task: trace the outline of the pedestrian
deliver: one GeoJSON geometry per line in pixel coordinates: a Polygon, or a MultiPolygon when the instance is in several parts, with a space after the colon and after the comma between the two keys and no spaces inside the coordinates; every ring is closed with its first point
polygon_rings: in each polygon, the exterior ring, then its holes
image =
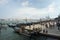
{"type": "Polygon", "coordinates": [[[59,32],[60,30],[60,24],[58,19],[57,25],[59,32]]]}
{"type": "Polygon", "coordinates": [[[46,25],[45,25],[47,29],[48,27],[47,23],[46,25]]]}
{"type": "Polygon", "coordinates": [[[0,27],[0,33],[1,31],[1,25],[0,27]]]}

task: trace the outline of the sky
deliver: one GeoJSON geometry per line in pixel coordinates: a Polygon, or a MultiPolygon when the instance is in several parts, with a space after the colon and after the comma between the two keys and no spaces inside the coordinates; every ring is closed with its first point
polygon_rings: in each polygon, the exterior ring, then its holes
{"type": "Polygon", "coordinates": [[[19,19],[19,18],[23,19],[21,18],[27,18],[25,17],[35,19],[33,18],[37,19],[42,18],[49,16],[51,17],[49,18],[54,18],[58,16],[60,13],[60,0],[0,0],[0,18],[15,18],[19,19]]]}

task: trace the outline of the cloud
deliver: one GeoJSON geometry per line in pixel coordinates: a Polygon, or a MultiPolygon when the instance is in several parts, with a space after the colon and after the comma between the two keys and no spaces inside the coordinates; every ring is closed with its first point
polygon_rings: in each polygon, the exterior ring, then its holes
{"type": "MultiPolygon", "coordinates": [[[[60,12],[59,10],[60,10],[60,6],[59,5],[57,5],[55,1],[50,0],[48,1],[48,0],[39,0],[39,1],[38,0],[13,0],[13,1],[11,0],[11,2],[9,3],[9,5],[7,6],[6,7],[4,6],[3,10],[4,10],[5,7],[6,10],[5,9],[6,13],[5,13],[7,17],[7,14],[12,18],[12,17],[15,17],[15,18],[24,18],[24,17],[28,17],[28,18],[41,18],[42,17],[42,18],[45,17],[49,15],[50,17],[56,17],[58,13],[57,12],[60,12]],[[11,15],[9,15],[9,12],[11,15]],[[8,13],[7,10],[8,10],[8,13]],[[18,5],[20,5],[18,6],[18,5]],[[57,14],[56,13],[57,13],[57,14]]],[[[7,4],[10,0],[8,1],[8,0],[3,0],[3,1],[0,1],[1,6],[3,3],[4,5],[7,4]]],[[[59,3],[57,2],[59,4],[59,3]]],[[[1,9],[0,9],[1,10],[1,9]]],[[[3,11],[2,11],[3,12],[3,11]]],[[[3,13],[4,14],[4,13],[3,13]]],[[[3,16],[4,16],[4,15],[3,16]]]]}
{"type": "Polygon", "coordinates": [[[22,6],[24,6],[24,7],[29,5],[29,2],[27,1],[25,2],[24,3],[23,1],[22,6]]]}
{"type": "Polygon", "coordinates": [[[53,2],[47,7],[48,13],[49,14],[51,18],[53,18],[57,17],[59,13],[58,14],[58,9],[59,5],[57,8],[56,2],[53,2]]]}
{"type": "MultiPolygon", "coordinates": [[[[29,7],[28,5],[24,4],[24,6],[20,8],[14,9],[12,8],[11,10],[11,7],[9,11],[8,9],[10,8],[7,9],[6,12],[7,13],[10,15],[11,18],[27,18],[25,17],[29,18],[33,18],[37,19],[43,17],[41,18],[48,16],[48,13],[51,17],[51,14],[54,14],[55,10],[55,3],[51,3],[50,5],[45,8],[40,8],[42,9],[38,8],[40,9],[33,7],[29,7]],[[10,13],[11,14],[9,14],[9,13],[10,13]],[[7,11],[8,10],[8,12],[7,11]]],[[[28,2],[27,2],[28,4],[30,3],[28,2]]],[[[25,3],[25,2],[24,1],[24,3],[25,3]]],[[[52,15],[52,16],[53,16],[54,15],[52,15]]]]}
{"type": "Polygon", "coordinates": [[[44,8],[51,4],[53,1],[54,0],[30,0],[32,1],[28,1],[31,3],[32,7],[39,8],[44,8]]]}
{"type": "Polygon", "coordinates": [[[34,18],[38,18],[45,17],[49,15],[51,17],[56,17],[53,15],[56,15],[55,11],[56,13],[56,6],[54,2],[52,2],[48,7],[40,9],[32,7],[23,7],[19,9],[17,9],[16,13],[17,11],[16,15],[17,14],[20,16],[25,17],[23,16],[30,18],[28,17],[34,18]]]}
{"type": "Polygon", "coordinates": [[[31,5],[31,3],[30,2],[25,0],[26,1],[24,1],[21,3],[22,7],[27,7],[31,5]]]}
{"type": "Polygon", "coordinates": [[[0,5],[4,5],[9,2],[7,1],[9,0],[0,0],[0,5]]]}
{"type": "Polygon", "coordinates": [[[51,3],[48,7],[48,12],[53,13],[55,12],[56,8],[55,2],[51,3]]]}
{"type": "Polygon", "coordinates": [[[40,9],[29,7],[26,7],[18,9],[18,13],[21,14],[23,14],[26,15],[24,14],[28,15],[26,14],[31,15],[37,15],[41,14],[39,15],[43,14],[42,15],[47,13],[45,9],[40,9]],[[44,12],[43,13],[43,11],[44,11],[44,12]]]}

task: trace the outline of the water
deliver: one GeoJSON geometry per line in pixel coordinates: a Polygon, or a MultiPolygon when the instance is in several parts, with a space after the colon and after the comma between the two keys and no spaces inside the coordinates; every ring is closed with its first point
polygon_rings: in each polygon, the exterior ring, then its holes
{"type": "MultiPolygon", "coordinates": [[[[30,38],[26,36],[20,35],[14,32],[15,31],[11,28],[7,27],[7,29],[2,29],[0,33],[0,40],[29,40],[31,39],[30,38]]],[[[58,39],[49,38],[45,39],[47,38],[42,36],[41,37],[37,37],[33,39],[33,37],[31,40],[46,40],[44,39],[49,40],[56,40],[58,39]]]]}

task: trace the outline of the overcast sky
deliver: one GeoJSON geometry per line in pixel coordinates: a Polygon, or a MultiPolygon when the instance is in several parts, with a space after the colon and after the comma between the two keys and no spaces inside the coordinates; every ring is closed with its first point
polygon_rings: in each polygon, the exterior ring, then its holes
{"type": "Polygon", "coordinates": [[[24,17],[31,18],[43,18],[49,15],[51,18],[57,17],[57,16],[60,12],[60,0],[0,0],[0,18],[26,18],[24,17]]]}

